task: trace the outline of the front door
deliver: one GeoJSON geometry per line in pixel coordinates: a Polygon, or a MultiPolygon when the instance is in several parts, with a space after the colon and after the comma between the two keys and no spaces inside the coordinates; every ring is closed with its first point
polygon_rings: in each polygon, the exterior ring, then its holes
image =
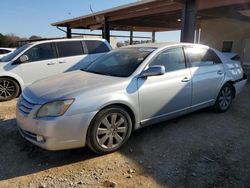
{"type": "Polygon", "coordinates": [[[139,78],[138,81],[139,98],[140,108],[142,123],[152,120],[160,119],[165,118],[169,115],[175,114],[181,112],[191,106],[191,82],[190,71],[186,67],[184,55],[182,46],[177,48],[169,49],[162,52],[157,55],[148,66],[160,65],[165,66],[166,74],[159,76],[155,76],[144,78],[139,78]]]}
{"type": "Polygon", "coordinates": [[[26,86],[31,84],[35,81],[54,75],[58,74],[59,73],[58,66],[58,60],[56,56],[56,53],[51,43],[42,43],[44,44],[39,44],[31,48],[26,52],[22,55],[27,55],[29,59],[27,62],[20,64],[20,68],[22,76],[23,79],[26,86]]]}

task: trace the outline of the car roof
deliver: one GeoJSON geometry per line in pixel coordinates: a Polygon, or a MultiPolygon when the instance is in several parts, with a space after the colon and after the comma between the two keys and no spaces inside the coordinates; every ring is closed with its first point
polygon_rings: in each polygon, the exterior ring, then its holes
{"type": "Polygon", "coordinates": [[[106,42],[106,41],[105,39],[95,38],[72,38],[70,39],[59,39],[45,40],[30,42],[30,44],[39,44],[51,42],[58,42],[73,41],[85,41],[89,40],[87,41],[92,40],[106,42]]]}
{"type": "Polygon", "coordinates": [[[124,48],[153,48],[157,49],[166,47],[175,46],[181,46],[185,45],[189,46],[189,45],[193,46],[202,47],[209,47],[204,45],[199,44],[189,43],[171,42],[162,42],[160,43],[147,43],[132,45],[121,47],[124,48]]]}

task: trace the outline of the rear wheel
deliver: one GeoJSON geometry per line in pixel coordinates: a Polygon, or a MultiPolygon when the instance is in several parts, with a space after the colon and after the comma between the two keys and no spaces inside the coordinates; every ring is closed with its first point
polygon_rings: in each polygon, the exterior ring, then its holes
{"type": "Polygon", "coordinates": [[[93,120],[89,128],[87,136],[87,143],[90,148],[95,152],[99,154],[105,154],[113,152],[120,148],[128,139],[130,137],[132,130],[132,122],[128,112],[124,109],[118,106],[113,106],[111,107],[103,110],[99,112],[93,120]]]}
{"type": "Polygon", "coordinates": [[[226,112],[229,108],[232,102],[234,94],[233,86],[231,84],[227,83],[221,88],[221,89],[216,101],[215,106],[214,104],[213,109],[214,111],[219,113],[226,112]]]}
{"type": "Polygon", "coordinates": [[[0,102],[5,101],[7,101],[13,99],[17,97],[20,91],[20,90],[19,86],[17,82],[10,78],[0,78],[0,102]]]}

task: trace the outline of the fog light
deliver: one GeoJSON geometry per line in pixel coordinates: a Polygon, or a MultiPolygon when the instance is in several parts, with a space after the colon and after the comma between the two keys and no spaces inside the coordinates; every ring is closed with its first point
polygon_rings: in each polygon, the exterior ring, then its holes
{"type": "Polygon", "coordinates": [[[36,138],[37,142],[44,142],[45,141],[44,137],[37,135],[36,138]]]}

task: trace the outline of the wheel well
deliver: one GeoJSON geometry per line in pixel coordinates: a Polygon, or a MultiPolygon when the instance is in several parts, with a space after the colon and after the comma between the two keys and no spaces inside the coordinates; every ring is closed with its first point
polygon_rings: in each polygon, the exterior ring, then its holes
{"type": "Polygon", "coordinates": [[[231,85],[233,89],[233,99],[235,97],[236,91],[235,87],[234,86],[234,82],[232,81],[227,81],[229,82],[225,82],[231,85]]]}
{"type": "Polygon", "coordinates": [[[124,104],[118,103],[114,103],[116,104],[113,104],[106,106],[99,110],[99,112],[104,109],[109,108],[113,106],[120,107],[124,108],[129,114],[131,118],[132,122],[132,125],[133,129],[132,130],[136,129],[135,128],[135,121],[136,123],[135,115],[131,108],[128,106],[124,104]]]}
{"type": "Polygon", "coordinates": [[[19,88],[19,91],[18,96],[21,94],[22,90],[20,83],[14,78],[13,77],[5,76],[1,76],[0,78],[6,78],[10,79],[14,81],[18,84],[19,88]]]}

